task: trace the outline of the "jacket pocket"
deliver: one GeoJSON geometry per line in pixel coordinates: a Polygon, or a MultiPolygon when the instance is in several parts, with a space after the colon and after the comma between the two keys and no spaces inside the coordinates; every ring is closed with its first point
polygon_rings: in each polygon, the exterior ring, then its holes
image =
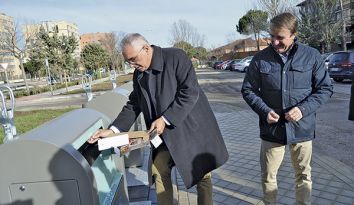
{"type": "Polygon", "coordinates": [[[296,89],[302,89],[311,88],[312,84],[312,65],[308,64],[309,65],[301,65],[293,66],[290,70],[292,71],[293,79],[293,88],[296,89]]]}
{"type": "Polygon", "coordinates": [[[281,82],[279,72],[281,68],[280,66],[273,66],[269,64],[263,64],[265,65],[261,65],[260,70],[262,84],[261,89],[268,90],[279,90],[281,86],[280,85],[281,82]]]}

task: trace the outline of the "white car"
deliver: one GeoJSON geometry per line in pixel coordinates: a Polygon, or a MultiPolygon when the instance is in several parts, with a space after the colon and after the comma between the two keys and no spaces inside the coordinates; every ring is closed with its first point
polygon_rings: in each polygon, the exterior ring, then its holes
{"type": "Polygon", "coordinates": [[[237,71],[244,72],[247,70],[250,63],[253,57],[254,56],[248,56],[237,63],[233,65],[231,66],[233,66],[232,69],[237,71]]]}

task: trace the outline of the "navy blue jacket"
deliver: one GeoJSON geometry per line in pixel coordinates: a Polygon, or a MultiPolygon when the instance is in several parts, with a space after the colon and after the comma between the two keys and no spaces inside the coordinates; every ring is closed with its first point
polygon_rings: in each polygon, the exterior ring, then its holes
{"type": "Polygon", "coordinates": [[[248,104],[259,116],[260,136],[263,140],[284,144],[291,144],[311,140],[315,137],[315,120],[316,110],[330,98],[333,92],[333,86],[330,79],[321,56],[317,50],[303,44],[296,42],[290,51],[287,62],[284,64],[278,53],[270,46],[256,54],[252,60],[243,82],[242,91],[243,97],[248,104]],[[302,111],[303,118],[297,122],[288,122],[285,118],[285,113],[297,106],[302,111]],[[271,124],[267,124],[267,115],[272,109],[281,117],[277,123],[271,124]]]}

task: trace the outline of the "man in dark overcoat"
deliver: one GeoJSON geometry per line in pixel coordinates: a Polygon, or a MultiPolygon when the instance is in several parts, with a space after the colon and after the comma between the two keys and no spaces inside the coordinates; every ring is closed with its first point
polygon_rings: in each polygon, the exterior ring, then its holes
{"type": "Polygon", "coordinates": [[[100,130],[90,139],[91,143],[114,132],[128,131],[138,116],[142,111],[147,126],[151,131],[155,129],[164,143],[152,150],[152,174],[155,181],[158,203],[164,205],[173,204],[173,192],[171,180],[171,169],[174,165],[180,173],[186,187],[189,188],[197,184],[198,198],[198,204],[203,205],[212,204],[212,196],[211,171],[219,167],[227,161],[228,153],[213,112],[204,93],[198,83],[195,71],[190,60],[184,51],[176,48],[161,48],[157,46],[150,45],[142,35],[136,33],[127,35],[122,41],[122,50],[125,62],[135,69],[133,77],[133,90],[129,97],[129,100],[108,130],[100,130]]]}

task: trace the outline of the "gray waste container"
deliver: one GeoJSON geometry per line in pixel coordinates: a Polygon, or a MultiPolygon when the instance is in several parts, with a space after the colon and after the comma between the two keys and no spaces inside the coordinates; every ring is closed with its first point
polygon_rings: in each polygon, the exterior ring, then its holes
{"type": "Polygon", "coordinates": [[[6,144],[0,145],[0,205],[18,205],[22,204],[33,205],[71,205],[128,204],[128,198],[124,189],[123,176],[123,172],[117,168],[117,162],[112,154],[112,150],[98,151],[97,147],[86,142],[89,137],[99,128],[106,128],[111,120],[108,117],[101,113],[92,109],[79,109],[65,114],[58,118],[46,123],[39,127],[21,136],[17,139],[6,144]]]}
{"type": "MultiPolygon", "coordinates": [[[[117,116],[120,112],[128,100],[129,95],[133,89],[132,81],[125,84],[116,88],[110,92],[107,92],[97,97],[83,105],[83,107],[91,108],[103,113],[109,117],[113,121],[117,116]]],[[[142,166],[144,157],[143,158],[144,150],[143,148],[131,151],[128,156],[125,156],[125,166],[128,167],[142,166]]],[[[147,129],[146,128],[142,113],[137,119],[130,129],[132,131],[143,130],[147,129]]]]}

